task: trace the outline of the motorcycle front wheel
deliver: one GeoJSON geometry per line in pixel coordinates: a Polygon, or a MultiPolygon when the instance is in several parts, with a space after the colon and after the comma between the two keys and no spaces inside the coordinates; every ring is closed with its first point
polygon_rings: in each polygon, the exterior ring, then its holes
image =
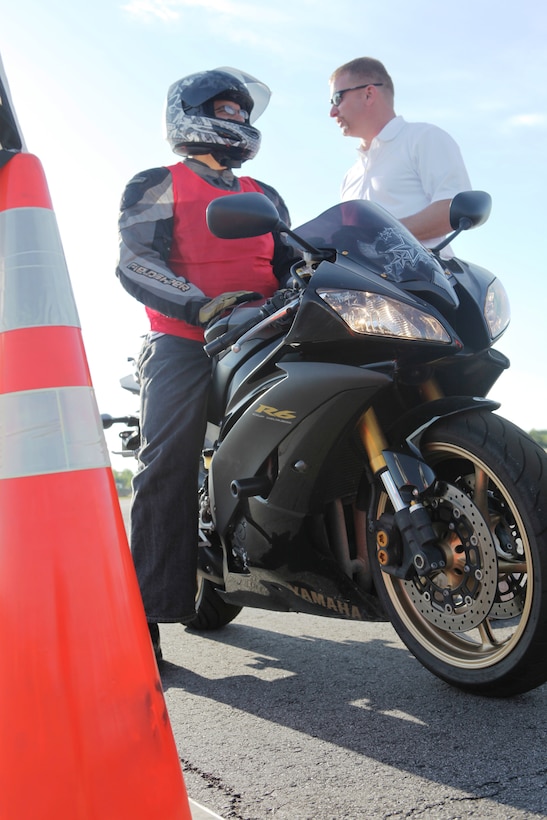
{"type": "MultiPolygon", "coordinates": [[[[481,411],[451,416],[436,422],[425,434],[420,448],[425,459],[433,468],[444,490],[440,497],[424,501],[446,558],[446,567],[434,575],[404,580],[382,571],[373,545],[371,560],[376,590],[396,631],[413,655],[436,676],[463,690],[491,697],[509,697],[535,688],[547,681],[547,454],[527,435],[508,421],[490,412],[481,411]]],[[[386,494],[380,494],[376,515],[391,511],[386,494]]]]}

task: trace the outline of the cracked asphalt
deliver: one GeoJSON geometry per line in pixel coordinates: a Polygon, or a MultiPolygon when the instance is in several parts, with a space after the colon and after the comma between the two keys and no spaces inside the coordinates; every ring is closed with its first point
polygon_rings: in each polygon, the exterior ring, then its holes
{"type": "Polygon", "coordinates": [[[547,686],[504,702],[465,694],[436,679],[411,656],[388,624],[362,624],[304,615],[245,609],[231,625],[215,633],[193,633],[176,624],[160,625],[164,660],[161,674],[167,706],[194,814],[194,820],[206,820],[209,811],[235,820],[385,820],[395,818],[430,820],[547,818],[547,686]]]}

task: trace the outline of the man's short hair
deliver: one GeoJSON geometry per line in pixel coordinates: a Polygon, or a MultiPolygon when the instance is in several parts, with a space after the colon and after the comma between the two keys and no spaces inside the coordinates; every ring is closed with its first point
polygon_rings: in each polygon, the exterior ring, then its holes
{"type": "Polygon", "coordinates": [[[348,73],[358,81],[366,81],[382,83],[384,87],[394,96],[394,87],[393,82],[385,67],[379,60],[368,57],[361,57],[352,60],[336,69],[331,76],[330,81],[331,83],[340,75],[344,73],[348,73]]]}

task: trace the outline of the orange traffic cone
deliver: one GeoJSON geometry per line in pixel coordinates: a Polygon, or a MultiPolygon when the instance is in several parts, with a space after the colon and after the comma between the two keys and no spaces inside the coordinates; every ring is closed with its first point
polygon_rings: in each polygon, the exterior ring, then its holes
{"type": "Polygon", "coordinates": [[[29,153],[14,153],[0,171],[0,486],[0,816],[6,820],[185,820],[191,818],[186,791],[142,606],[86,360],[76,308],[44,174],[39,160],[29,153]]]}

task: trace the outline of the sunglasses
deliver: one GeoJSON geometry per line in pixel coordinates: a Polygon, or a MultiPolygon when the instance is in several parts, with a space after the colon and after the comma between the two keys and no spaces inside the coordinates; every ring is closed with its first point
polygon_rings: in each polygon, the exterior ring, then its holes
{"type": "Polygon", "coordinates": [[[223,112],[231,116],[241,116],[245,121],[249,119],[249,113],[245,110],[240,108],[238,109],[228,104],[224,104],[220,105],[214,105],[214,112],[217,117],[219,113],[223,112]]]}
{"type": "Polygon", "coordinates": [[[330,104],[336,107],[338,107],[342,100],[344,94],[350,91],[355,90],[362,89],[366,88],[370,86],[377,86],[375,87],[383,86],[383,83],[368,83],[366,84],[344,89],[334,92],[332,97],[330,100],[330,104]]]}

